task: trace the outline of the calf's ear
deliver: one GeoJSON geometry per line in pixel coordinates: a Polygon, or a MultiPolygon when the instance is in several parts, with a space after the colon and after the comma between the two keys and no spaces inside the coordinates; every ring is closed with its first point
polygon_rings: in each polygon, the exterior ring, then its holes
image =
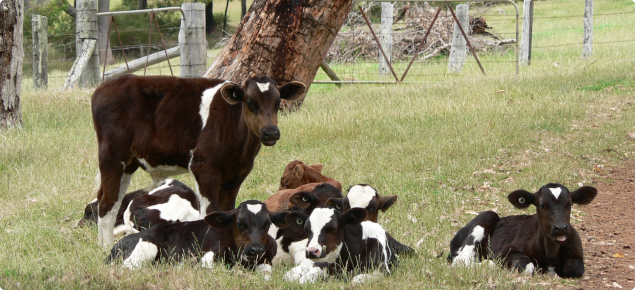
{"type": "Polygon", "coordinates": [[[344,213],[345,209],[344,208],[344,203],[343,198],[329,198],[326,203],[325,205],[329,207],[333,208],[343,213],[344,213]]]}
{"type": "Polygon", "coordinates": [[[319,163],[315,163],[317,164],[313,164],[309,165],[310,168],[318,172],[319,173],[321,173],[323,169],[323,165],[319,163]]]}
{"type": "Polygon", "coordinates": [[[521,209],[527,208],[528,207],[533,204],[534,204],[535,199],[534,194],[531,193],[525,190],[516,190],[508,195],[508,199],[511,204],[515,207],[521,209]]]}
{"type": "Polygon", "coordinates": [[[379,198],[380,204],[381,204],[380,209],[384,212],[388,210],[397,200],[397,196],[395,195],[391,196],[384,196],[379,198]]]}
{"type": "Polygon", "coordinates": [[[280,97],[288,101],[294,101],[301,97],[305,92],[306,91],[306,87],[303,83],[296,81],[291,81],[278,89],[280,94],[280,97]]]}
{"type": "Polygon", "coordinates": [[[582,205],[586,205],[590,203],[596,196],[598,192],[596,188],[589,186],[583,186],[578,189],[572,192],[571,194],[571,198],[572,202],[578,204],[582,205]]]}
{"type": "Polygon", "coordinates": [[[302,165],[299,164],[294,167],[293,172],[294,175],[297,179],[301,180],[304,175],[304,169],[302,165]]]}
{"type": "Polygon", "coordinates": [[[233,83],[226,83],[221,87],[220,91],[221,95],[226,101],[228,103],[231,105],[235,105],[244,100],[244,92],[241,87],[237,84],[233,83]]]}
{"type": "Polygon", "coordinates": [[[366,209],[362,208],[353,208],[347,211],[346,211],[342,217],[342,225],[347,224],[351,224],[353,225],[361,223],[366,218],[367,214],[367,213],[366,209]]]}
{"type": "Polygon", "coordinates": [[[290,213],[286,215],[286,220],[289,226],[295,229],[300,230],[304,230],[304,228],[307,218],[308,220],[308,215],[304,214],[300,212],[290,212],[290,213]]]}
{"type": "Polygon", "coordinates": [[[272,223],[281,229],[289,226],[289,224],[286,219],[286,216],[290,213],[287,211],[280,211],[282,212],[278,212],[270,213],[270,218],[272,223]]]}
{"type": "Polygon", "coordinates": [[[234,220],[234,216],[231,214],[227,212],[212,212],[204,218],[204,221],[211,226],[217,228],[223,228],[233,224],[234,220]]]}
{"type": "Polygon", "coordinates": [[[314,199],[313,195],[308,192],[304,191],[300,191],[293,194],[290,198],[290,203],[301,208],[304,208],[308,207],[313,203],[314,199]]]}

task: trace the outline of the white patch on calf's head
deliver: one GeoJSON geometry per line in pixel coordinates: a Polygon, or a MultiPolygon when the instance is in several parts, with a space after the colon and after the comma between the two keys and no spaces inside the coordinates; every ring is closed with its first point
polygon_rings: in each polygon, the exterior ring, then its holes
{"type": "Polygon", "coordinates": [[[351,209],[356,207],[361,208],[365,208],[368,206],[372,199],[376,197],[377,193],[371,186],[365,185],[355,185],[349,189],[349,192],[347,196],[351,209]]]}
{"type": "Polygon", "coordinates": [[[557,187],[555,188],[549,188],[549,189],[555,198],[556,199],[558,199],[560,194],[561,194],[562,190],[561,188],[557,187]]]}
{"type": "Polygon", "coordinates": [[[246,205],[248,210],[255,214],[258,214],[262,209],[262,204],[248,204],[246,205]]]}
{"type": "Polygon", "coordinates": [[[199,112],[202,121],[202,125],[201,129],[204,128],[208,119],[210,111],[210,104],[212,103],[213,99],[216,94],[222,87],[225,83],[229,83],[229,80],[219,84],[215,86],[204,91],[201,97],[201,102],[199,112]]]}
{"type": "Polygon", "coordinates": [[[89,203],[94,203],[98,201],[98,199],[96,198],[94,199],[89,203]]]}
{"type": "Polygon", "coordinates": [[[311,247],[322,248],[322,245],[318,244],[318,239],[321,232],[325,225],[331,221],[335,215],[335,210],[331,208],[316,208],[311,214],[308,219],[310,223],[311,230],[313,237],[309,243],[307,247],[311,247]]]}
{"type": "Polygon", "coordinates": [[[256,82],[257,85],[260,90],[260,91],[264,93],[265,92],[269,89],[270,85],[270,83],[266,82],[268,83],[262,83],[256,82]]]}

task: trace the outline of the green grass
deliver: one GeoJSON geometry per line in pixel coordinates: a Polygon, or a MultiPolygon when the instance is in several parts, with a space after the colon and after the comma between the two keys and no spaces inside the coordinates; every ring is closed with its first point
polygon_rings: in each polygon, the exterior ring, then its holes
{"type": "MultiPolygon", "coordinates": [[[[526,277],[501,269],[449,267],[445,261],[451,236],[480,210],[495,209],[502,215],[534,212],[514,210],[505,198],[508,193],[519,188],[534,190],[549,182],[558,182],[575,189],[579,183],[590,184],[597,165],[618,166],[633,156],[635,143],[627,138],[635,122],[634,55],[627,42],[595,46],[592,59],[580,59],[581,47],[571,46],[536,50],[530,67],[522,67],[519,76],[511,63],[486,63],[487,76],[483,76],[475,63],[468,61],[463,74],[437,77],[412,77],[412,83],[400,85],[312,85],[303,106],[298,112],[282,114],[278,119],[283,138],[273,147],[264,147],[256,159],[254,169],[242,186],[238,200],[263,199],[276,190],[282,170],[289,161],[299,159],[309,163],[324,163],[324,173],[341,181],[345,187],[359,183],[370,183],[383,195],[399,195],[399,201],[380,218],[381,224],[401,242],[415,247],[418,255],[402,259],[393,273],[374,284],[376,288],[468,289],[475,288],[529,289],[559,285],[569,288],[579,286],[579,281],[540,276],[526,277]]],[[[300,288],[283,280],[283,274],[290,267],[274,268],[274,278],[269,282],[247,271],[219,266],[212,270],[201,269],[194,263],[149,265],[135,272],[104,264],[106,253],[97,246],[96,227],[75,228],[74,223],[81,217],[85,204],[91,200],[97,166],[96,143],[89,107],[92,89],[60,91],[66,72],[56,71],[48,90],[34,90],[29,80],[23,81],[22,108],[24,128],[5,131],[0,135],[0,191],[0,288],[5,289],[115,289],[159,288],[163,289],[256,288],[300,288]]],[[[629,39],[625,27],[607,25],[595,39],[629,39]]],[[[599,1],[595,13],[605,13],[630,9],[625,1],[599,1]]],[[[303,288],[351,288],[347,282],[332,280],[303,288]]],[[[149,182],[148,174],[138,173],[133,178],[131,189],[141,188],[149,182]]],[[[421,72],[442,71],[446,64],[417,64],[421,72]]],[[[484,54],[483,59],[510,59],[510,54],[484,54]]],[[[163,64],[150,70],[151,74],[169,74],[167,67],[163,64]]],[[[562,44],[570,41],[565,37],[555,37],[542,43],[562,44]]],[[[375,72],[374,64],[357,64],[362,72],[375,72]]],[[[557,19],[542,24],[545,30],[558,28],[557,19]]],[[[545,16],[563,13],[551,8],[542,12],[545,16]]],[[[181,180],[193,187],[190,176],[181,176],[181,180]]],[[[539,1],[536,5],[547,5],[548,1],[539,1]]]]}

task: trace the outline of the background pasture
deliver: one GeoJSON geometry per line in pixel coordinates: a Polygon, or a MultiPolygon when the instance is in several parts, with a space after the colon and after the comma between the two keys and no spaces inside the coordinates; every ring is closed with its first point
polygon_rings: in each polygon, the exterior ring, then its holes
{"type": "MultiPolygon", "coordinates": [[[[331,85],[312,85],[301,111],[280,115],[281,140],[273,147],[262,148],[253,171],[242,187],[238,200],[263,199],[276,190],[283,168],[293,159],[324,164],[324,173],[341,181],[345,187],[359,183],[370,183],[383,195],[400,195],[396,205],[380,217],[380,221],[393,236],[418,250],[416,256],[403,258],[393,274],[378,281],[373,288],[441,288],[454,289],[483,288],[524,289],[560,285],[573,289],[580,281],[539,276],[527,277],[488,267],[451,268],[445,260],[452,235],[479,211],[493,209],[502,214],[533,213],[533,208],[527,211],[513,210],[506,200],[507,193],[520,188],[534,190],[549,182],[560,182],[574,190],[580,183],[588,184],[605,169],[633,158],[635,141],[628,138],[635,125],[635,56],[627,43],[620,45],[594,45],[593,58],[580,59],[581,46],[566,46],[534,53],[531,66],[522,68],[520,75],[513,75],[510,63],[491,64],[484,77],[477,68],[468,66],[464,73],[428,82],[399,85],[350,85],[339,88],[331,85]]],[[[290,288],[299,286],[284,281],[282,275],[290,267],[274,268],[273,280],[265,281],[258,275],[235,268],[202,269],[194,262],[163,265],[148,265],[136,272],[103,263],[107,253],[97,247],[97,227],[75,228],[75,223],[81,216],[85,205],[91,200],[97,166],[96,143],[90,111],[90,89],[67,91],[33,90],[29,81],[24,81],[22,94],[23,129],[3,132],[0,138],[0,284],[3,289],[83,288],[108,289],[290,288]]],[[[606,24],[598,32],[608,39],[629,39],[629,31],[622,26],[606,24]]],[[[350,288],[349,284],[338,279],[303,288],[350,288]]],[[[141,172],[134,176],[130,190],[141,188],[149,182],[148,174],[141,172]]],[[[635,11],[635,4],[620,0],[605,11],[635,11]]],[[[560,35],[548,35],[550,43],[566,44],[569,31],[563,30],[560,35]]],[[[585,219],[584,207],[574,206],[573,223],[585,219]]],[[[540,25],[556,27],[558,18],[553,19],[540,25]]],[[[190,176],[180,176],[181,180],[192,187],[190,176]]],[[[560,13],[554,9],[540,13],[560,13]]]]}

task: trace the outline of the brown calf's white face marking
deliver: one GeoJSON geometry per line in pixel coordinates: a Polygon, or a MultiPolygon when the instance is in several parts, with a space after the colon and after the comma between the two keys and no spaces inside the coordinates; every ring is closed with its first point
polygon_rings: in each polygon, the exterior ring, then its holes
{"type": "Polygon", "coordinates": [[[260,90],[260,91],[264,93],[265,92],[269,89],[270,83],[263,83],[257,82],[257,85],[260,90]]]}
{"type": "Polygon", "coordinates": [[[328,245],[320,243],[320,240],[328,240],[329,238],[324,236],[332,235],[338,228],[336,218],[335,210],[331,208],[316,208],[308,218],[307,223],[310,227],[310,231],[309,235],[310,239],[307,248],[307,253],[312,252],[318,257],[311,260],[318,262],[326,261],[327,262],[334,263],[340,252],[343,245],[341,242],[333,249],[329,252],[328,245]]]}

